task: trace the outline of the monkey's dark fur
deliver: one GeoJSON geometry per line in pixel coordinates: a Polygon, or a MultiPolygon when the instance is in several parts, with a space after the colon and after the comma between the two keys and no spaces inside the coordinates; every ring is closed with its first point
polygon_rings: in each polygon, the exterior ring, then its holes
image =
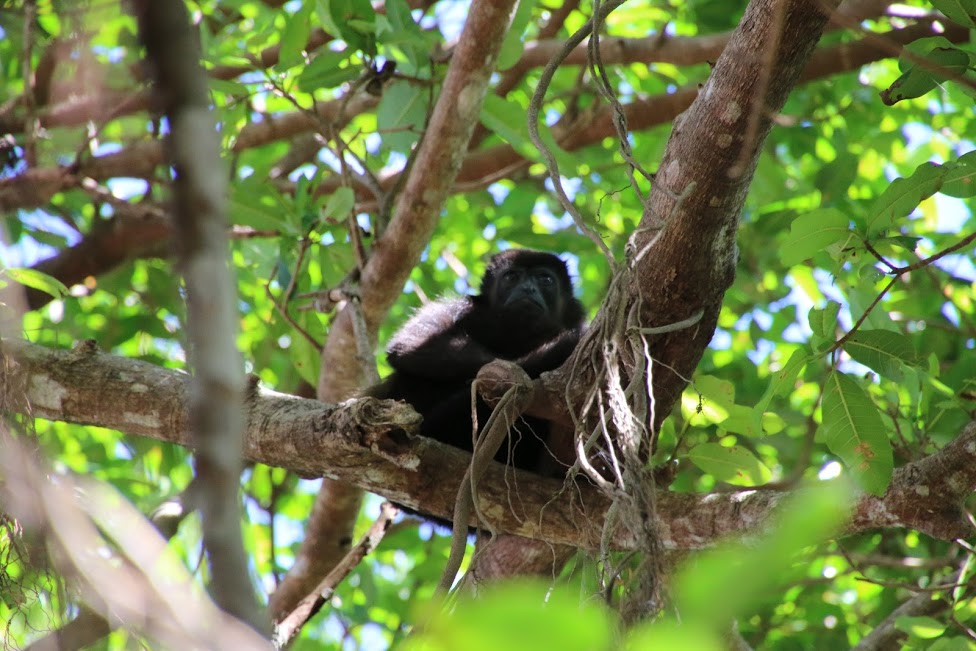
{"type": "MultiPolygon", "coordinates": [[[[572,283],[564,261],[550,253],[527,250],[509,250],[491,257],[478,296],[443,299],[426,305],[395,334],[388,348],[388,361],[395,371],[381,386],[377,396],[408,401],[424,418],[420,434],[471,452],[472,448],[470,385],[482,366],[496,359],[511,360],[523,368],[532,379],[561,365],[573,351],[584,329],[584,309],[573,296],[572,283]]],[[[550,430],[548,422],[525,416],[510,431],[508,446],[503,444],[495,460],[533,471],[554,466],[544,447],[550,430]]],[[[479,401],[478,422],[483,427],[492,410],[479,401]]]]}

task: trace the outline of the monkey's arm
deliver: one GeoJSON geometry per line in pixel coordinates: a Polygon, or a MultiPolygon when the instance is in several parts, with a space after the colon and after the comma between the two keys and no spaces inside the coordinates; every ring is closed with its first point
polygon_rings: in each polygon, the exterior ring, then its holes
{"type": "Polygon", "coordinates": [[[435,380],[471,380],[480,368],[498,356],[473,339],[464,326],[465,319],[476,309],[469,299],[460,298],[431,303],[421,308],[393,338],[388,349],[388,361],[396,371],[414,376],[435,380]]]}
{"type": "Polygon", "coordinates": [[[555,369],[562,365],[568,357],[572,354],[582,335],[584,328],[582,324],[575,328],[561,332],[558,336],[546,342],[531,352],[514,361],[533,379],[538,378],[541,373],[555,369]]]}

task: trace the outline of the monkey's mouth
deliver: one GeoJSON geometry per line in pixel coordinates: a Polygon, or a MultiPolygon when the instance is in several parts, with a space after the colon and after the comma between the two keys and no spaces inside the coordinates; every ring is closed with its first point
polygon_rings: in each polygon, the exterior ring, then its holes
{"type": "Polygon", "coordinates": [[[512,296],[506,304],[506,308],[532,313],[537,313],[546,311],[548,307],[541,296],[530,294],[524,294],[516,296],[512,296]]]}

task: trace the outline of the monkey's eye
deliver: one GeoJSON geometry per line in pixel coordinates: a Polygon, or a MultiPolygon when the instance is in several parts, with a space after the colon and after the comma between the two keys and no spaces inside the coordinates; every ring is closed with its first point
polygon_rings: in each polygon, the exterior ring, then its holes
{"type": "Polygon", "coordinates": [[[521,277],[521,273],[515,270],[506,270],[502,275],[501,279],[504,283],[508,284],[512,284],[518,281],[521,277]]]}
{"type": "Polygon", "coordinates": [[[543,286],[549,286],[554,285],[556,280],[554,275],[547,271],[540,271],[535,274],[535,277],[538,283],[543,286]]]}

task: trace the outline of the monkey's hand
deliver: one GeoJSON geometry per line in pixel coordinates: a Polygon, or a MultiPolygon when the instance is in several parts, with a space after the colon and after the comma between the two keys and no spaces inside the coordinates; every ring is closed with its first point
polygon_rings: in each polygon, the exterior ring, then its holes
{"type": "Polygon", "coordinates": [[[476,377],[476,381],[479,395],[491,406],[495,406],[504,395],[508,389],[514,386],[519,388],[527,394],[531,394],[533,387],[532,381],[527,373],[515,362],[501,359],[497,359],[481,367],[476,377]]]}

